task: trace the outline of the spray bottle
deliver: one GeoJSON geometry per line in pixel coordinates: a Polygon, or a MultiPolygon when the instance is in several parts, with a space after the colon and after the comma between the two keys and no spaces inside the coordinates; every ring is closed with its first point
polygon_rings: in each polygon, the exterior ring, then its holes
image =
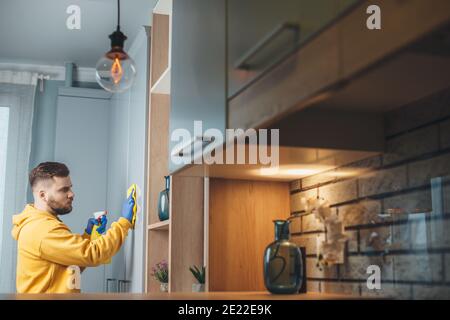
{"type": "MultiPolygon", "coordinates": [[[[107,215],[107,211],[97,211],[99,212],[95,212],[93,215],[95,219],[98,223],[98,225],[94,225],[92,229],[91,236],[91,241],[99,238],[103,236],[96,230],[101,226],[102,221],[102,217],[107,215]]],[[[109,259],[109,260],[104,263],[108,264],[111,263],[111,259],[109,259]]]]}

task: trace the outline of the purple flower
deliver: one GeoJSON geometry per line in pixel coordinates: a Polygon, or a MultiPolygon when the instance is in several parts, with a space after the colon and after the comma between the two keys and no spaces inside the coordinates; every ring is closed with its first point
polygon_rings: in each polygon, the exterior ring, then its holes
{"type": "Polygon", "coordinates": [[[157,263],[153,268],[152,266],[152,271],[151,276],[152,276],[158,281],[164,283],[168,283],[168,265],[166,261],[165,260],[161,260],[163,261],[157,263]]]}

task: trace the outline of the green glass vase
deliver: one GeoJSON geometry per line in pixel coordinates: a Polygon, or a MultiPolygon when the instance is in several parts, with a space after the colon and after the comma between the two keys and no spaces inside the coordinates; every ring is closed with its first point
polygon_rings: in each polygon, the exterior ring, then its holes
{"type": "Polygon", "coordinates": [[[301,251],[297,245],[289,240],[290,236],[289,228],[290,220],[275,220],[275,241],[268,245],[264,254],[264,280],[267,290],[275,294],[289,294],[298,293],[303,281],[303,261],[301,251]]]}
{"type": "Polygon", "coordinates": [[[169,219],[169,196],[170,180],[170,176],[165,176],[165,188],[164,190],[160,192],[158,200],[158,216],[161,222],[169,219]]]}

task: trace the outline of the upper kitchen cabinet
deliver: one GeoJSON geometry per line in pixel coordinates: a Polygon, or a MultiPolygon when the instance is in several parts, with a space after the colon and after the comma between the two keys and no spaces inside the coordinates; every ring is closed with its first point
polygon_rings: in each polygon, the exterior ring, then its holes
{"type": "Polygon", "coordinates": [[[326,99],[321,106],[338,110],[355,110],[382,114],[396,108],[400,107],[447,88],[450,84],[450,66],[448,36],[450,28],[450,1],[444,0],[410,0],[408,1],[364,1],[342,19],[338,25],[340,38],[340,76],[341,86],[331,94],[330,99],[326,99]],[[367,8],[372,5],[376,5],[380,8],[381,18],[380,30],[372,30],[365,26],[369,16],[367,8]]]}
{"type": "MultiPolygon", "coordinates": [[[[228,102],[227,125],[232,128],[279,128],[281,133],[280,141],[282,145],[304,146],[302,139],[290,139],[298,130],[299,124],[307,118],[306,109],[314,109],[318,119],[335,119],[334,114],[349,115],[342,119],[342,126],[368,113],[376,117],[450,86],[448,50],[448,33],[450,21],[450,0],[427,0],[391,1],[360,0],[341,2],[333,7],[334,1],[291,1],[300,7],[304,4],[306,17],[310,17],[314,23],[309,29],[301,25],[309,20],[305,18],[297,21],[299,28],[299,43],[294,50],[280,58],[268,51],[270,46],[287,34],[286,30],[270,34],[271,27],[265,27],[269,35],[254,46],[244,43],[247,30],[242,26],[241,34],[233,36],[237,31],[229,31],[229,60],[230,93],[228,102]],[[370,17],[374,14],[373,5],[380,13],[380,29],[370,27],[370,17]],[[234,58],[233,39],[242,36],[241,51],[237,50],[234,58]],[[271,59],[259,58],[263,53],[268,54],[271,59]],[[244,65],[239,61],[241,52],[244,58],[244,65]],[[283,136],[289,139],[289,143],[285,143],[283,136]]],[[[251,1],[237,1],[233,10],[234,0],[230,0],[229,16],[229,30],[233,27],[231,15],[244,15],[239,11],[239,4],[251,1]]],[[[276,2],[272,8],[273,16],[283,7],[276,2]]],[[[352,134],[364,138],[368,131],[357,131],[352,134]]],[[[331,143],[336,135],[329,133],[324,140],[331,143]]],[[[287,20],[274,20],[272,26],[287,20]]],[[[292,38],[290,44],[280,48],[293,48],[292,38]]],[[[249,25],[258,24],[253,20],[247,19],[249,25]]],[[[317,136],[312,132],[305,139],[317,136]]],[[[258,39],[259,35],[248,36],[258,39]]],[[[347,140],[340,139],[345,145],[347,140]]],[[[354,147],[348,143],[347,148],[354,147]]]]}
{"type": "MultiPolygon", "coordinates": [[[[229,83],[228,84],[228,98],[233,97],[297,49],[300,45],[308,40],[326,26],[346,8],[358,0],[281,0],[277,1],[269,0],[228,0],[227,15],[227,30],[228,44],[227,53],[229,83]]],[[[337,65],[337,52],[330,51],[326,57],[330,64],[332,59],[337,65]]],[[[331,50],[333,45],[337,48],[336,43],[329,43],[331,50]]]]}
{"type": "MultiPolygon", "coordinates": [[[[184,0],[173,2],[172,49],[172,62],[170,128],[170,135],[177,129],[184,129],[189,131],[193,142],[204,139],[201,133],[194,133],[194,121],[202,121],[202,132],[210,128],[214,128],[224,132],[226,124],[226,56],[225,22],[226,0],[184,0]]],[[[183,166],[170,161],[169,168],[171,172],[183,166]]],[[[174,150],[179,141],[169,141],[169,150],[174,150]]],[[[169,151],[170,158],[173,151],[169,151]]]]}
{"type": "Polygon", "coordinates": [[[429,34],[449,22],[450,2],[445,0],[435,0],[425,1],[419,0],[397,1],[360,1],[360,4],[339,22],[342,77],[350,77],[388,56],[393,54],[412,43],[419,41],[424,36],[429,34]],[[371,12],[368,8],[375,5],[380,9],[380,30],[369,29],[366,24],[371,12]]]}
{"type": "Polygon", "coordinates": [[[230,128],[264,128],[296,107],[300,108],[302,103],[311,99],[322,99],[321,93],[338,82],[340,69],[339,29],[338,24],[344,14],[361,1],[311,0],[286,0],[279,2],[261,1],[267,8],[254,10],[256,18],[251,19],[239,10],[240,3],[253,3],[252,8],[258,8],[259,1],[240,1],[230,0],[228,19],[228,49],[228,67],[229,87],[227,123],[230,128]],[[238,22],[243,24],[238,27],[238,22]]]}

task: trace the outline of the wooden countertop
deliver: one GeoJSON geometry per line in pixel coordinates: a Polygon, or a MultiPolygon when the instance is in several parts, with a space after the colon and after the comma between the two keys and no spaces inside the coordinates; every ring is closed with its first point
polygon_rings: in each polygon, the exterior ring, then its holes
{"type": "Polygon", "coordinates": [[[134,293],[100,293],[96,294],[92,293],[68,294],[0,294],[0,300],[354,300],[363,298],[356,296],[332,294],[312,293],[288,295],[276,295],[265,292],[221,292],[193,293],[187,292],[185,293],[148,293],[144,294],[134,293]]]}

